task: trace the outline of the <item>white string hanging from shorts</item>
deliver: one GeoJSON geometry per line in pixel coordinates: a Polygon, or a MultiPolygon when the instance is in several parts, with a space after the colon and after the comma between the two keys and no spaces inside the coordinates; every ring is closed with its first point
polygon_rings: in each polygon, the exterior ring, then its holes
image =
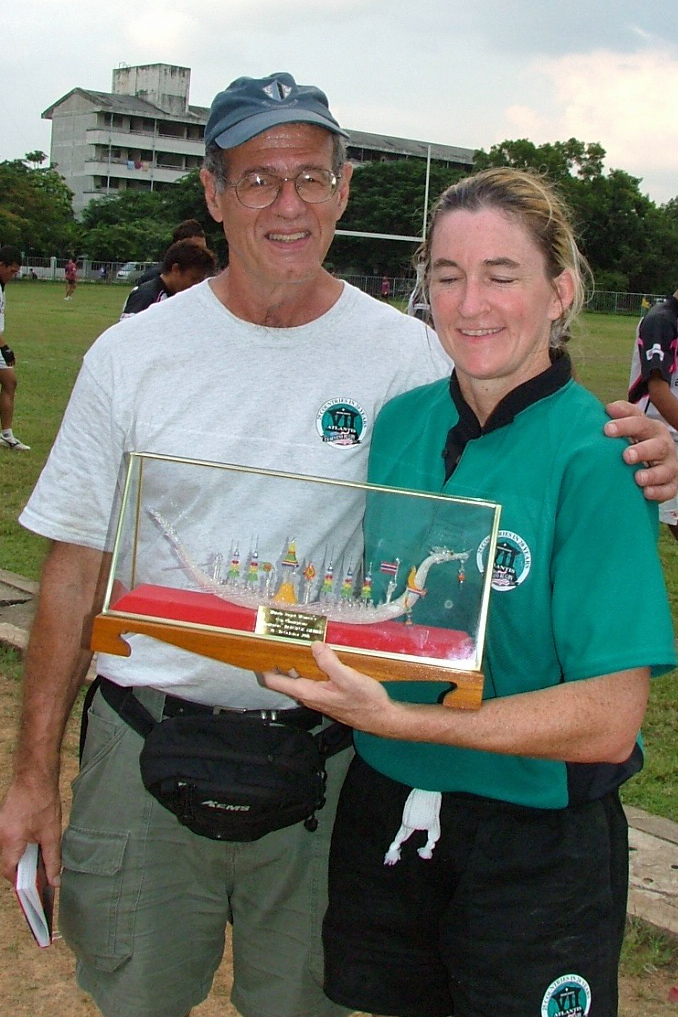
{"type": "Polygon", "coordinates": [[[426,830],[427,840],[425,845],[416,850],[422,859],[431,859],[436,844],[440,836],[440,809],[443,795],[438,791],[428,791],[414,788],[410,793],[404,805],[401,825],[384,858],[384,865],[394,865],[401,859],[401,845],[417,830],[426,830]]]}

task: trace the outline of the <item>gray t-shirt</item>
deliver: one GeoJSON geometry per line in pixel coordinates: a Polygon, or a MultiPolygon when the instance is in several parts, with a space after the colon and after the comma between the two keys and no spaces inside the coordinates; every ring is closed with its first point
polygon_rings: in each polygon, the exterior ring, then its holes
{"type": "MultiPolygon", "coordinates": [[[[47,538],[101,549],[110,546],[111,511],[118,498],[124,453],[142,451],[362,482],[366,479],[369,447],[375,417],[388,398],[449,373],[451,366],[432,330],[347,284],[335,305],[317,320],[295,328],[269,328],[239,320],[219,302],[207,281],[108,329],[87,353],[51,455],[19,522],[47,538]],[[332,424],[334,405],[350,406],[353,431],[336,437],[332,424]]],[[[244,489],[216,509],[207,489],[173,493],[154,507],[182,522],[181,535],[192,548],[221,527],[226,547],[247,518],[246,535],[254,532],[263,546],[279,547],[303,518],[317,545],[338,534],[345,546],[359,542],[359,519],[349,519],[332,498],[270,509],[244,489]]],[[[210,704],[255,707],[287,704],[287,699],[260,687],[252,674],[135,634],[130,658],[100,655],[98,671],[122,685],[149,685],[210,704]]],[[[171,550],[159,530],[146,552],[149,560],[171,550]]]]}

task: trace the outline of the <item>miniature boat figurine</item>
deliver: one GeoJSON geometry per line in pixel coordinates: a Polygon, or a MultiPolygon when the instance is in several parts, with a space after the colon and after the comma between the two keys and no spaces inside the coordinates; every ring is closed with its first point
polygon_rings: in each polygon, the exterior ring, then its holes
{"type": "Polygon", "coordinates": [[[404,592],[393,599],[401,559],[382,563],[379,570],[391,576],[384,601],[375,605],[371,598],[372,586],[371,566],[365,575],[358,596],[353,595],[354,573],[349,564],[338,593],[333,595],[334,568],[331,560],[327,566],[315,599],[311,598],[312,585],[317,573],[315,566],[309,562],[301,572],[307,582],[303,602],[299,601],[294,582],[295,576],[301,569],[296,552],[296,541],[291,539],[280,563],[281,579],[277,592],[271,593],[273,566],[265,570],[268,576],[263,590],[241,580],[239,555],[236,548],[225,580],[204,571],[190,555],[173,527],[159,511],[149,507],[148,513],[171,545],[186,573],[202,591],[213,594],[225,601],[246,607],[257,607],[263,604],[284,605],[285,609],[324,616],[330,621],[367,625],[395,619],[404,616],[409,620],[413,607],[426,593],[425,584],[430,569],[435,565],[455,561],[459,563],[459,576],[463,576],[463,567],[470,554],[468,550],[457,552],[445,547],[434,547],[419,565],[411,568],[404,592]]]}

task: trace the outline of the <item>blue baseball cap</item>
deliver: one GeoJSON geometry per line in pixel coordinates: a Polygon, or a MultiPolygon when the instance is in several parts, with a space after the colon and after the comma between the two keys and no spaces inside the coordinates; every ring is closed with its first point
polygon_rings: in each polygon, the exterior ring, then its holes
{"type": "Polygon", "coordinates": [[[327,97],[322,91],[314,86],[298,85],[290,74],[282,72],[258,79],[243,76],[235,80],[213,100],[205,130],[205,146],[215,144],[222,149],[232,149],[272,127],[280,124],[298,122],[315,124],[335,134],[348,137],[330,113],[327,97]]]}

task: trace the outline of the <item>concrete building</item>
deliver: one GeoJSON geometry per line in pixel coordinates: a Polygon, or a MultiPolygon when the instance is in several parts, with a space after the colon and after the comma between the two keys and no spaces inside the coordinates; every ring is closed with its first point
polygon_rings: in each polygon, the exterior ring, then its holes
{"type": "Polygon", "coordinates": [[[160,64],[135,67],[120,67],[113,71],[112,92],[100,92],[76,87],[43,112],[42,117],[52,121],[50,160],[74,193],[73,206],[77,216],[92,199],[129,189],[157,189],[170,185],[201,164],[206,109],[189,105],[190,69],[160,64]]]}
{"type": "MultiPolygon", "coordinates": [[[[73,206],[77,216],[91,200],[128,189],[156,190],[169,186],[200,165],[204,151],[203,137],[209,109],[189,104],[190,69],[163,63],[129,67],[123,66],[113,70],[112,92],[102,92],[76,87],[45,110],[41,116],[52,121],[50,159],[74,194],[73,206]]],[[[423,142],[349,130],[349,158],[356,163],[411,158],[427,159],[428,144],[423,142]]],[[[431,158],[446,165],[468,169],[472,166],[474,150],[431,143],[431,158]]]]}

